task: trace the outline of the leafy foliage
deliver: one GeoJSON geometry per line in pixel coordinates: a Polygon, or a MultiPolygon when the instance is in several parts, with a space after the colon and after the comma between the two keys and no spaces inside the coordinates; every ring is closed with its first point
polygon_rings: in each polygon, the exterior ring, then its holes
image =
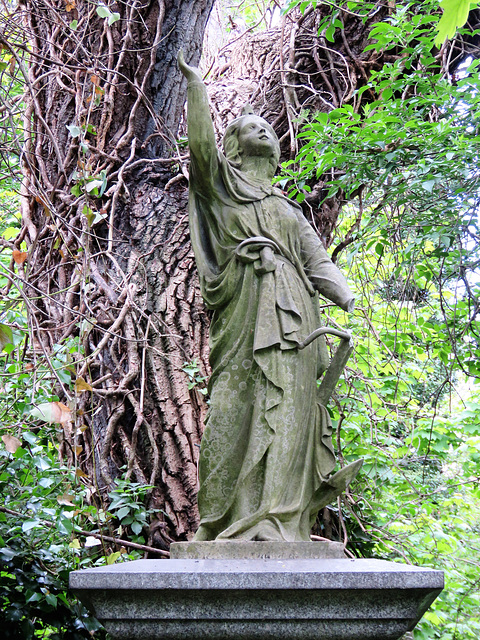
{"type": "Polygon", "coordinates": [[[3,638],[26,639],[37,637],[62,638],[74,640],[91,637],[91,633],[100,629],[100,625],[68,591],[68,573],[81,562],[72,545],[65,544],[65,537],[72,541],[77,505],[83,501],[84,491],[80,490],[74,470],[58,464],[58,451],[52,444],[52,432],[46,428],[24,431],[21,440],[13,436],[3,436],[6,449],[0,450],[0,494],[4,498],[0,513],[0,610],[3,638]]]}
{"type": "Polygon", "coordinates": [[[2,436],[5,448],[0,449],[0,493],[4,501],[0,509],[0,567],[1,583],[0,594],[1,610],[0,619],[7,638],[23,638],[44,637],[77,640],[90,637],[94,631],[97,638],[105,637],[100,625],[68,591],[68,575],[70,570],[142,557],[139,551],[127,552],[124,546],[113,552],[107,535],[113,532],[121,536],[127,528],[135,534],[131,537],[142,546],[151,511],[143,504],[151,487],[138,485],[121,478],[112,492],[110,510],[95,506],[90,499],[96,490],[80,471],[59,462],[58,441],[60,434],[55,426],[39,426],[31,423],[21,433],[21,438],[6,434],[2,436]]]}
{"type": "Polygon", "coordinates": [[[438,297],[441,322],[434,321],[440,343],[437,355],[447,364],[449,357],[455,357],[457,365],[465,374],[477,376],[479,357],[477,312],[478,280],[475,275],[479,263],[478,208],[478,130],[476,122],[479,96],[478,61],[474,60],[463,71],[463,77],[454,83],[438,66],[432,50],[428,16],[416,15],[410,18],[401,12],[373,28],[371,33],[378,41],[369,48],[388,47],[397,37],[396,29],[404,27],[405,61],[385,65],[381,71],[373,74],[369,85],[380,99],[364,104],[359,112],[350,104],[317,116],[301,135],[305,143],[299,154],[300,172],[290,170],[291,163],[286,163],[286,174],[297,184],[292,190],[300,201],[305,197],[301,189],[311,176],[335,175],[329,182],[329,196],[341,193],[348,199],[360,193],[359,208],[347,234],[349,245],[359,240],[382,261],[383,254],[392,248],[395,255],[389,276],[418,291],[421,296],[438,297]]]}
{"type": "Polygon", "coordinates": [[[141,535],[143,531],[148,529],[149,517],[155,511],[145,508],[145,502],[148,492],[154,488],[153,486],[138,484],[126,479],[120,478],[116,480],[116,487],[109,495],[111,501],[109,507],[109,512],[120,521],[119,535],[125,527],[129,527],[134,535],[132,539],[144,544],[145,540],[141,535]]]}
{"type": "Polygon", "coordinates": [[[300,133],[303,145],[295,161],[285,163],[280,183],[290,187],[290,194],[302,203],[314,181],[324,180],[330,197],[340,197],[345,203],[334,256],[340,260],[358,290],[357,312],[349,318],[325,308],[326,321],[348,327],[356,337],[356,350],[332,412],[337,427],[340,458],[348,462],[361,456],[365,459],[357,494],[347,495],[348,518],[344,519],[351,549],[358,555],[374,555],[444,569],[447,587],[415,631],[415,639],[477,639],[480,629],[480,569],[476,542],[480,525],[479,492],[480,395],[479,284],[479,222],[478,125],[479,95],[478,60],[469,59],[452,75],[442,66],[434,47],[432,26],[438,19],[433,2],[398,4],[388,18],[371,28],[370,52],[397,51],[400,44],[403,54],[372,73],[368,85],[358,90],[351,101],[327,113],[318,113],[300,133]]]}

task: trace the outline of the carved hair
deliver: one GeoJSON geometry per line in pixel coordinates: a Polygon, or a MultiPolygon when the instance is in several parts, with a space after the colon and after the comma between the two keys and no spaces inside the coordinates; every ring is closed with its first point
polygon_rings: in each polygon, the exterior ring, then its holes
{"type": "MultiPolygon", "coordinates": [[[[230,122],[225,131],[223,141],[224,152],[229,163],[236,167],[240,168],[242,163],[242,156],[238,136],[243,124],[244,120],[250,117],[249,115],[244,115],[230,122]]],[[[265,120],[257,116],[259,119],[263,120],[264,124],[272,136],[274,141],[274,148],[273,155],[269,158],[269,162],[274,172],[276,171],[280,156],[280,146],[277,135],[271,125],[265,120]]]]}

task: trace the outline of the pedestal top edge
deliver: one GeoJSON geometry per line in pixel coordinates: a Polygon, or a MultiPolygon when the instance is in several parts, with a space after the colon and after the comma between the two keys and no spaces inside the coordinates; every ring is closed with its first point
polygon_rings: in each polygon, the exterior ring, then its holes
{"type": "Polygon", "coordinates": [[[298,573],[302,574],[317,573],[350,573],[354,572],[381,573],[387,572],[398,573],[444,573],[440,570],[378,559],[327,558],[321,559],[274,559],[264,558],[224,559],[183,559],[153,559],[129,561],[117,564],[79,570],[74,573],[143,573],[147,574],[154,573],[248,573],[298,573]]]}
{"type": "Polygon", "coordinates": [[[371,559],[277,560],[183,560],[141,560],[72,572],[70,576],[70,587],[74,589],[110,589],[117,590],[130,589],[151,590],[174,589],[192,590],[205,589],[270,589],[274,590],[297,589],[432,589],[443,588],[444,580],[442,571],[371,559]]]}

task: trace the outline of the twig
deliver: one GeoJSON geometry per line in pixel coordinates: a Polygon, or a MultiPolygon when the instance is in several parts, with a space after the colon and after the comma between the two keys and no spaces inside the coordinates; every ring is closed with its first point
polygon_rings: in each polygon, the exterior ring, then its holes
{"type": "MultiPolygon", "coordinates": [[[[124,546],[144,551],[148,553],[152,553],[166,557],[170,557],[170,553],[167,551],[121,539],[94,532],[78,529],[74,529],[73,532],[83,536],[91,537],[124,546]]],[[[0,511],[16,517],[28,518],[29,516],[20,512],[12,510],[6,507],[0,505],[0,511]]],[[[56,524],[42,518],[41,523],[50,528],[56,528],[56,524]]]]}
{"type": "Polygon", "coordinates": [[[86,531],[80,530],[74,530],[75,533],[84,536],[90,536],[107,542],[111,542],[119,545],[132,548],[146,552],[155,554],[160,555],[166,557],[170,557],[170,552],[145,545],[144,545],[109,536],[104,535],[100,533],[94,533],[86,531]]]}

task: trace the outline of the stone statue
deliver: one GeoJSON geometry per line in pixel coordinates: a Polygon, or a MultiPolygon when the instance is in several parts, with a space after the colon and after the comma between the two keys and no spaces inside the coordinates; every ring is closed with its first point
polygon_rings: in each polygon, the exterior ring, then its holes
{"type": "Polygon", "coordinates": [[[198,500],[201,523],[194,540],[253,540],[308,541],[312,524],[319,510],[341,493],[357,472],[362,462],[353,463],[332,476],[335,460],[331,437],[332,427],[325,405],[352,349],[350,334],[333,331],[343,339],[330,366],[324,337],[314,338],[332,330],[320,327],[318,292],[346,311],[353,309],[354,299],[345,279],[331,260],[298,205],[271,184],[281,152],[275,130],[263,119],[249,112],[229,123],[223,139],[224,152],[217,150],[206,90],[198,70],[186,64],[181,51],[177,61],[188,82],[188,135],[190,150],[190,232],[205,303],[213,312],[210,333],[212,375],[208,384],[211,401],[202,442],[199,466],[200,486],[198,500]],[[325,371],[324,381],[318,390],[316,380],[325,371]]]}

